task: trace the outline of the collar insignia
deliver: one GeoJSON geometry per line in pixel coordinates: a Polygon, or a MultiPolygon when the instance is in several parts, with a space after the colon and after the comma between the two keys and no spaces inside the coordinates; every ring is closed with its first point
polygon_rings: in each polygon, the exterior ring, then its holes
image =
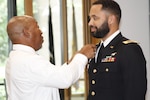
{"type": "Polygon", "coordinates": [[[112,49],[115,47],[113,45],[109,47],[112,49]]]}

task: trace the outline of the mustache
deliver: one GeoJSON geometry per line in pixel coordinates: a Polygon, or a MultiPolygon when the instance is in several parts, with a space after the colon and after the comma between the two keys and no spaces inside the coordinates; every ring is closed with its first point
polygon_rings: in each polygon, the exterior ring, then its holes
{"type": "Polygon", "coordinates": [[[90,28],[94,28],[99,29],[95,26],[90,26],[90,28]]]}

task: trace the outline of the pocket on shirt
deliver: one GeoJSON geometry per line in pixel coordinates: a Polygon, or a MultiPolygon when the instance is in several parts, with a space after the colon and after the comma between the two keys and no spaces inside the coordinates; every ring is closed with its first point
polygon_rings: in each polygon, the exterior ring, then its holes
{"type": "Polygon", "coordinates": [[[115,66],[117,65],[115,65],[111,63],[112,64],[108,63],[104,63],[106,64],[101,64],[103,65],[99,66],[98,78],[97,81],[98,79],[98,84],[97,84],[99,88],[106,89],[110,89],[111,88],[113,83],[111,82],[114,82],[113,79],[114,78],[116,77],[113,77],[117,75],[119,69],[115,66]]]}

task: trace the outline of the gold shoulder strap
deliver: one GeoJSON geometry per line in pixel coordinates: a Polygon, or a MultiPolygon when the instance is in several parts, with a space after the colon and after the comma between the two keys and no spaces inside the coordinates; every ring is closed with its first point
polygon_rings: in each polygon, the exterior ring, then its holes
{"type": "Polygon", "coordinates": [[[124,43],[122,44],[127,44],[134,43],[138,44],[138,42],[133,40],[127,40],[122,42],[124,43]]]}

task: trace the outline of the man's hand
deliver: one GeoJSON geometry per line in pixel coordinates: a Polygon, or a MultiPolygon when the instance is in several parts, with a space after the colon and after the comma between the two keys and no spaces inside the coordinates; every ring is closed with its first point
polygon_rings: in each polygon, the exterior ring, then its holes
{"type": "Polygon", "coordinates": [[[88,44],[84,46],[83,46],[80,51],[77,52],[83,54],[86,56],[87,56],[88,59],[93,58],[94,58],[96,50],[96,46],[93,44],[88,44]]]}
{"type": "MultiPolygon", "coordinates": [[[[95,56],[96,50],[96,46],[93,44],[88,44],[84,46],[80,49],[82,50],[80,50],[76,53],[80,53],[84,55],[89,59],[96,57],[95,56]]],[[[69,64],[71,62],[74,56],[66,63],[69,64]]]]}

